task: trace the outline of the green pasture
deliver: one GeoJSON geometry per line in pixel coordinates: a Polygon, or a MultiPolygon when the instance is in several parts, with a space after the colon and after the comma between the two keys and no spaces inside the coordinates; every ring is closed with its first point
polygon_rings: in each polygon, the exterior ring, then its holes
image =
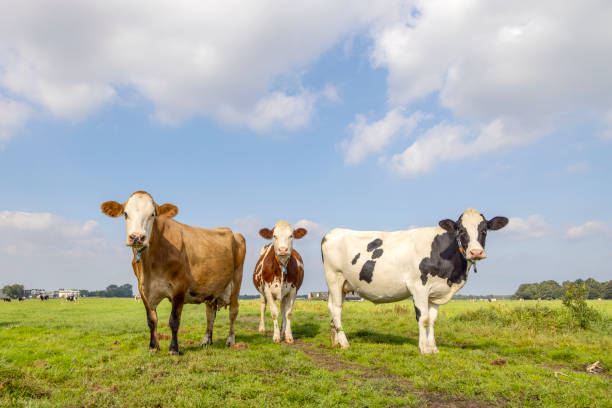
{"type": "Polygon", "coordinates": [[[237,323],[236,341],[242,346],[231,350],[224,346],[228,327],[227,309],[218,312],[213,345],[204,349],[199,346],[205,327],[204,306],[185,305],[179,336],[181,356],[167,356],[170,331],[168,327],[169,303],[165,301],[158,308],[161,352],[148,352],[148,332],[143,304],[130,299],[81,299],[77,304],[59,300],[0,303],[0,406],[125,407],[294,407],[317,406],[380,407],[493,407],[612,407],[612,379],[609,368],[612,364],[612,301],[588,301],[603,317],[588,330],[577,329],[568,322],[561,301],[522,302],[510,301],[492,303],[455,301],[441,307],[435,330],[440,354],[422,356],[418,350],[418,330],[411,301],[376,306],[368,302],[351,302],[344,304],[343,325],[352,347],[346,351],[329,347],[329,320],[326,302],[296,301],[293,320],[294,345],[274,344],[271,337],[272,324],[268,316],[266,337],[258,333],[259,301],[242,301],[237,323]],[[604,371],[589,375],[584,368],[599,359],[604,371]]]}

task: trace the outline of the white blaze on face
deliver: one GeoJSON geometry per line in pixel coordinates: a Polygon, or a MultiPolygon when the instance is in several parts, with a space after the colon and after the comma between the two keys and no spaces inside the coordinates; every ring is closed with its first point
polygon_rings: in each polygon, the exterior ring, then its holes
{"type": "Polygon", "coordinates": [[[278,221],[274,227],[273,232],[273,242],[275,254],[283,264],[288,260],[291,254],[293,246],[293,234],[294,230],[288,222],[284,221],[278,221]]]}
{"type": "Polygon", "coordinates": [[[483,230],[486,237],[487,228],[485,219],[478,211],[472,208],[468,208],[461,216],[461,221],[459,226],[460,230],[460,238],[462,234],[467,234],[469,241],[467,248],[465,248],[467,258],[484,259],[486,256],[483,245],[479,242],[478,238],[483,230]]]}
{"type": "Polygon", "coordinates": [[[130,197],[126,203],[124,209],[124,215],[126,222],[126,228],[127,236],[126,245],[131,246],[145,246],[148,244],[151,234],[155,216],[155,206],[152,197],[147,194],[138,193],[130,197]]]}

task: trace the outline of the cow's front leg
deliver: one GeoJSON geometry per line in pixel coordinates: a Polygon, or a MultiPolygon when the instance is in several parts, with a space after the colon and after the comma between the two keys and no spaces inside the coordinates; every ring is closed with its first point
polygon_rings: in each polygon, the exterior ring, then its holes
{"type": "Polygon", "coordinates": [[[159,351],[159,344],[157,336],[157,315],[156,310],[149,307],[145,305],[146,312],[147,316],[147,321],[150,331],[150,337],[149,352],[155,352],[159,351]]]}
{"type": "Polygon", "coordinates": [[[427,330],[427,346],[430,353],[438,353],[439,351],[436,346],[435,336],[434,335],[434,327],[438,314],[438,308],[439,306],[431,303],[430,302],[428,306],[429,310],[429,324],[427,330]]]}
{"type": "Polygon", "coordinates": [[[183,299],[184,298],[176,297],[172,299],[172,308],[169,321],[169,325],[171,329],[172,334],[172,338],[170,347],[169,352],[170,355],[179,355],[178,336],[178,332],[180,324],[180,319],[184,302],[183,299]]]}
{"type": "Polygon", "coordinates": [[[286,343],[292,344],[294,341],[292,334],[291,325],[291,321],[292,311],[294,303],[295,297],[295,293],[292,291],[283,298],[284,307],[283,308],[283,327],[284,339],[286,343]]]}
{"type": "Polygon", "coordinates": [[[202,341],[201,346],[207,346],[213,344],[213,329],[214,323],[216,316],[216,308],[214,305],[206,304],[206,312],[207,324],[206,333],[202,341]]]}
{"type": "Polygon", "coordinates": [[[273,339],[274,342],[280,342],[280,332],[278,322],[278,309],[275,301],[271,292],[271,289],[268,285],[265,289],[266,300],[270,307],[271,316],[273,321],[274,328],[273,339]]]}
{"type": "Polygon", "coordinates": [[[261,333],[265,333],[265,319],[266,301],[265,297],[262,293],[260,296],[260,322],[258,330],[261,333]]]}
{"type": "Polygon", "coordinates": [[[429,304],[428,299],[422,299],[414,296],[414,305],[416,318],[419,328],[419,348],[422,354],[428,354],[432,352],[428,344],[427,333],[427,329],[429,325],[429,304]]]}

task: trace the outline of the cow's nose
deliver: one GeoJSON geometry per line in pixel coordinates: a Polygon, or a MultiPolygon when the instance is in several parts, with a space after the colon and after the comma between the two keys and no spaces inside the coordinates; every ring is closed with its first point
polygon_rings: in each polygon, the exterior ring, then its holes
{"type": "Polygon", "coordinates": [[[278,250],[279,254],[284,255],[288,254],[288,248],[286,247],[279,247],[278,250]]]}
{"type": "Polygon", "coordinates": [[[471,249],[470,252],[471,257],[474,258],[480,259],[484,257],[484,250],[482,249],[471,249]]]}
{"type": "Polygon", "coordinates": [[[145,235],[143,234],[130,234],[129,237],[132,243],[135,244],[139,244],[143,243],[145,239],[145,235]]]}

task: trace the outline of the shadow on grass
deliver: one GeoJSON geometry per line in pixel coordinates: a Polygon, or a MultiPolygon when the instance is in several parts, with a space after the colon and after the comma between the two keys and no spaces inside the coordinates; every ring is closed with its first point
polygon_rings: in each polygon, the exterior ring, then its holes
{"type": "Polygon", "coordinates": [[[319,334],[320,326],[317,324],[310,322],[292,322],[292,331],[294,338],[313,338],[319,334]]]}
{"type": "Polygon", "coordinates": [[[360,330],[353,333],[346,333],[350,343],[350,337],[358,338],[362,341],[372,343],[394,344],[399,345],[403,344],[407,344],[418,345],[418,339],[411,338],[406,336],[400,336],[386,333],[382,333],[376,332],[369,330],[360,330]]]}
{"type": "Polygon", "coordinates": [[[5,322],[0,322],[0,327],[4,327],[15,326],[19,324],[19,322],[16,322],[9,321],[5,322]]]}

